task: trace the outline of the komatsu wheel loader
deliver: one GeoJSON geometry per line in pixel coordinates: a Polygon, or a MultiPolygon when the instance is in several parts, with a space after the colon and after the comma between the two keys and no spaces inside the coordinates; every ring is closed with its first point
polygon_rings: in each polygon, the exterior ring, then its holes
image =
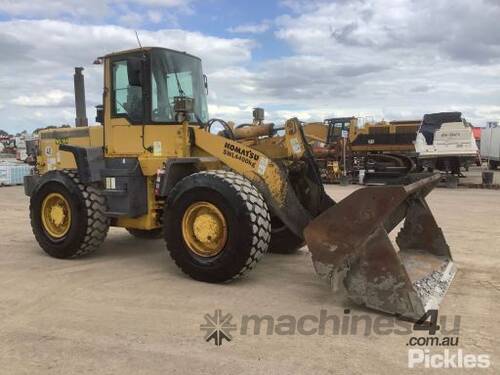
{"type": "Polygon", "coordinates": [[[99,60],[104,66],[103,104],[98,111],[98,119],[102,126],[85,126],[81,68],[75,74],[78,128],[41,131],[38,147],[35,173],[25,179],[25,190],[30,199],[31,223],[36,240],[49,255],[58,258],[71,258],[91,253],[103,243],[110,226],[126,228],[133,236],[145,238],[163,237],[171,257],[184,272],[196,280],[211,282],[225,282],[239,277],[253,268],[266,251],[292,252],[307,242],[317,271],[324,277],[346,287],[354,301],[376,309],[418,320],[428,309],[434,309],[448,288],[455,271],[448,246],[424,199],[437,181],[434,175],[404,186],[365,188],[336,204],[326,195],[299,121],[295,117],[285,122],[284,135],[278,136],[274,125],[257,121],[247,126],[233,126],[220,119],[208,119],[206,94],[207,86],[200,59],[186,53],[160,48],[140,48],[107,55],[99,60]],[[386,234],[405,218],[405,223],[398,237],[399,253],[386,234]],[[219,123],[223,130],[214,135],[214,123],[219,123]]]}

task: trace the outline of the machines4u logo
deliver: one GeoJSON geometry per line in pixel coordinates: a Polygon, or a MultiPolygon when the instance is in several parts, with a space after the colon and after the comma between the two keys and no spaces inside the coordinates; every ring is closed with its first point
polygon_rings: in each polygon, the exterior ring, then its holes
{"type": "Polygon", "coordinates": [[[233,339],[231,332],[237,330],[236,324],[231,323],[233,316],[229,313],[224,315],[220,309],[214,311],[214,315],[206,314],[204,315],[205,323],[200,325],[200,329],[205,332],[204,340],[208,342],[213,340],[214,344],[218,346],[222,345],[224,339],[229,342],[233,339]]]}

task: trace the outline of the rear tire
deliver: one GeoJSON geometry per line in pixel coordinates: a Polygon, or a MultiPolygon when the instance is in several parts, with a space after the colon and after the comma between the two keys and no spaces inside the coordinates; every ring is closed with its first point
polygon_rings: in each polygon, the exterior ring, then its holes
{"type": "MultiPolygon", "coordinates": [[[[172,258],[182,271],[194,279],[207,282],[223,282],[240,277],[252,269],[268,249],[271,228],[270,217],[267,206],[262,196],[249,180],[233,172],[218,170],[196,173],[186,177],[176,184],[168,197],[164,215],[165,237],[167,248],[172,258]],[[200,223],[214,212],[214,223],[218,217],[223,224],[216,224],[217,232],[206,241],[214,241],[221,246],[213,252],[201,253],[197,246],[203,242],[202,232],[194,232],[200,228],[214,228],[210,225],[198,226],[196,219],[200,219],[200,223]],[[201,211],[192,223],[188,220],[194,207],[204,205],[206,211],[201,211]],[[194,228],[192,233],[199,233],[192,235],[189,228],[194,228]],[[218,242],[221,237],[223,242],[218,242]]],[[[209,245],[213,242],[205,242],[209,245]]]]}
{"type": "Polygon", "coordinates": [[[158,228],[150,230],[146,230],[131,228],[126,228],[127,231],[133,236],[137,238],[144,239],[161,239],[163,236],[163,228],[158,228]]]}
{"type": "Polygon", "coordinates": [[[30,200],[30,219],[33,232],[37,241],[46,253],[56,258],[71,258],[86,255],[95,251],[103,243],[109,228],[109,221],[105,214],[106,207],[105,198],[102,194],[101,190],[94,186],[81,183],[76,172],[69,170],[62,171],[52,171],[43,175],[38,186],[34,191],[30,200]],[[66,234],[57,238],[50,234],[42,218],[42,206],[47,197],[54,193],[64,198],[68,205],[67,210],[71,218],[70,224],[66,234]]]}
{"type": "Polygon", "coordinates": [[[302,247],[304,246],[305,242],[288,229],[282,221],[276,217],[273,217],[271,221],[271,240],[269,246],[269,252],[279,254],[292,254],[298,251],[302,247]]]}

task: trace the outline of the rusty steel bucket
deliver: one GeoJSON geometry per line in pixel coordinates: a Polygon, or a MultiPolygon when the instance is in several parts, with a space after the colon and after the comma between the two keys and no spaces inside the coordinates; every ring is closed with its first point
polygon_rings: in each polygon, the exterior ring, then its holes
{"type": "Polygon", "coordinates": [[[377,310],[415,320],[419,319],[429,310],[437,309],[442,299],[446,293],[457,270],[442,231],[438,226],[425,200],[426,195],[439,183],[440,175],[436,174],[425,177],[416,176],[406,185],[368,187],[358,190],[321,214],[310,223],[303,232],[317,273],[328,280],[334,289],[345,288],[350,299],[357,303],[377,310]],[[404,219],[404,223],[393,244],[388,234],[404,219]]]}

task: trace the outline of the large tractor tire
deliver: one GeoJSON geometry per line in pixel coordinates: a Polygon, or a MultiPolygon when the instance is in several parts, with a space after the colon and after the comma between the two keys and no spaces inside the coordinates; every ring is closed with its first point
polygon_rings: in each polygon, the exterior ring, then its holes
{"type": "Polygon", "coordinates": [[[76,172],[65,170],[63,171],[52,171],[47,173],[42,177],[38,186],[33,193],[30,200],[30,217],[32,229],[37,241],[46,253],[57,258],[71,258],[86,255],[95,251],[103,243],[109,228],[109,221],[105,214],[105,199],[100,190],[96,186],[82,184],[76,172]]]}
{"type": "Polygon", "coordinates": [[[252,269],[268,249],[271,227],[268,208],[262,196],[249,180],[233,172],[217,170],[192,174],[179,181],[169,194],[164,213],[164,232],[167,248],[176,264],[187,274],[194,279],[207,282],[224,282],[241,276],[252,269]]]}
{"type": "Polygon", "coordinates": [[[290,254],[294,253],[304,246],[305,242],[288,229],[282,221],[276,217],[273,217],[271,221],[272,230],[271,231],[271,240],[269,246],[269,252],[273,253],[282,254],[290,254]]]}
{"type": "Polygon", "coordinates": [[[163,236],[163,228],[159,228],[150,230],[146,230],[130,228],[126,228],[127,231],[133,236],[137,238],[144,239],[161,239],[163,236]]]}

